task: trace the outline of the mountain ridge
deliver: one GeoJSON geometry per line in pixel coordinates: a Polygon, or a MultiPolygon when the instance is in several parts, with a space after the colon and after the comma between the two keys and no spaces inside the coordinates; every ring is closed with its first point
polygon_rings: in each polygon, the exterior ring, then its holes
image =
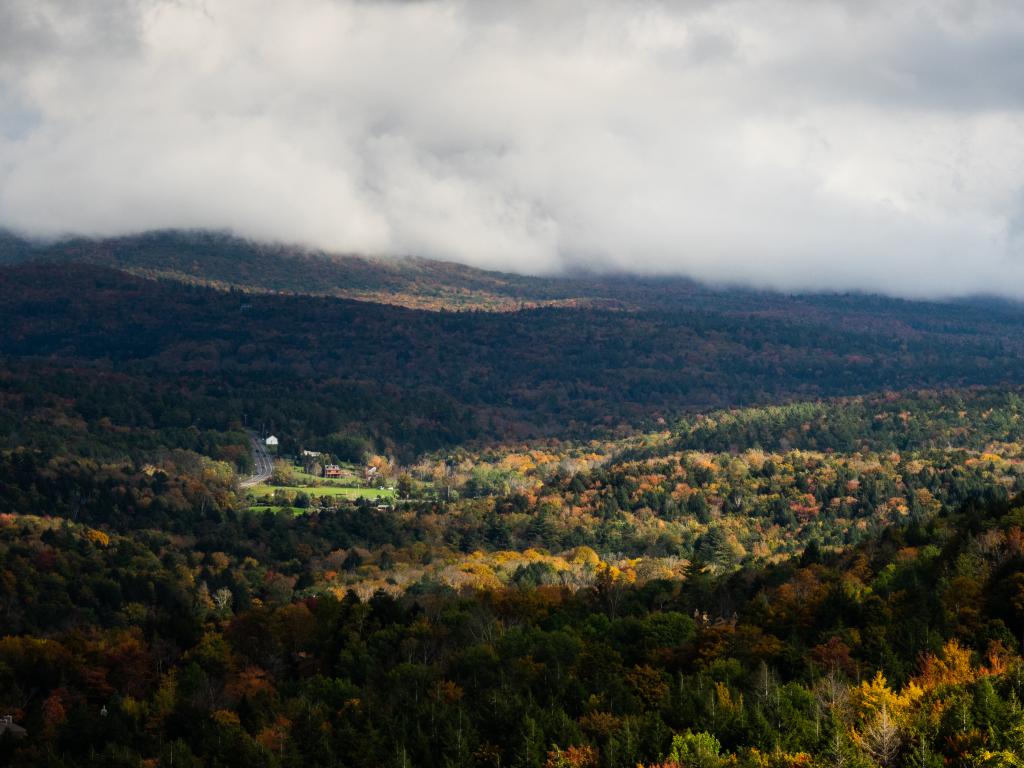
{"type": "Polygon", "coordinates": [[[539,307],[508,312],[441,312],[331,297],[228,292],[169,280],[148,280],[104,265],[34,262],[0,268],[1,354],[13,362],[56,362],[68,366],[99,365],[157,380],[175,380],[187,389],[202,381],[243,394],[232,407],[239,413],[265,407],[269,423],[293,422],[297,435],[348,429],[408,455],[465,441],[489,441],[602,432],[621,433],[696,410],[908,388],[1010,384],[1024,378],[1024,318],[965,306],[922,305],[878,299],[755,303],[718,309],[649,307],[626,312],[598,307],[539,307]]]}
{"type": "Polygon", "coordinates": [[[294,245],[261,242],[214,230],[159,230],[108,238],[75,237],[50,241],[35,241],[0,229],[0,265],[34,261],[79,262],[116,268],[131,274],[256,293],[280,293],[345,298],[424,309],[506,311],[539,306],[596,306],[625,309],[696,309],[746,312],[752,304],[761,310],[788,311],[793,304],[818,308],[837,302],[868,304],[971,307],[999,313],[1024,314],[1024,303],[994,295],[940,299],[921,299],[852,291],[795,292],[749,287],[704,284],[683,276],[645,276],[619,272],[599,273],[576,270],[559,275],[535,276],[483,269],[455,262],[410,255],[391,257],[336,253],[294,245]]]}

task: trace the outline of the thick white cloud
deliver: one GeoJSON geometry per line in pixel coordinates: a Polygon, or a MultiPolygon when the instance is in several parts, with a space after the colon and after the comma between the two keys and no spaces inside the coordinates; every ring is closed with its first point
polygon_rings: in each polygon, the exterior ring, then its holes
{"type": "Polygon", "coordinates": [[[207,227],[343,252],[423,255],[536,273],[572,268],[667,272],[786,288],[856,288],[913,296],[989,292],[1024,297],[1024,7],[1015,0],[806,2],[802,0],[649,1],[551,0],[380,2],[281,0],[7,0],[0,5],[0,225],[35,234],[111,234],[169,227],[207,227]]]}

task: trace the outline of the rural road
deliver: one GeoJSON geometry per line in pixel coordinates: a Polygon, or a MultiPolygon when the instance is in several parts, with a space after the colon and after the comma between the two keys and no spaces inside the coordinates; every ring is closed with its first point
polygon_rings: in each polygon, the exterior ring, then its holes
{"type": "Polygon", "coordinates": [[[264,442],[254,433],[250,432],[250,436],[254,465],[254,471],[252,475],[239,483],[241,488],[248,488],[256,485],[269,479],[273,470],[272,460],[268,454],[264,442]]]}

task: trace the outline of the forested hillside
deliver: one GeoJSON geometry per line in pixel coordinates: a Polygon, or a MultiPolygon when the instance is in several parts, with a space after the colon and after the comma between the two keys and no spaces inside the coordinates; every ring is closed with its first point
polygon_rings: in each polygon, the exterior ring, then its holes
{"type": "Polygon", "coordinates": [[[911,3],[786,0],[0,0],[0,768],[1024,768],[1024,1],[974,0],[911,3]]]}
{"type": "Polygon", "coordinates": [[[566,282],[484,271],[452,263],[406,257],[374,259],[352,255],[329,254],[296,247],[263,244],[212,232],[157,232],[104,240],[77,239],[38,244],[0,233],[0,263],[12,264],[30,261],[83,263],[120,269],[145,277],[174,279],[184,282],[252,291],[334,296],[428,308],[510,310],[524,303],[536,304],[575,300],[582,287],[566,282]]]}
{"type": "Polygon", "coordinates": [[[640,310],[681,310],[715,314],[735,312],[836,324],[847,330],[873,330],[904,335],[919,331],[970,332],[1019,322],[1024,304],[981,297],[953,302],[912,301],[855,293],[789,295],[768,291],[704,285],[679,276],[573,272],[547,276],[531,276],[489,271],[455,263],[406,256],[383,258],[321,252],[297,246],[256,242],[223,233],[203,231],[162,231],[115,238],[30,241],[0,230],[0,264],[9,265],[31,262],[85,264],[112,268],[140,276],[249,292],[338,297],[424,309],[507,311],[536,306],[588,306],[640,310]]]}
{"type": "MultiPolygon", "coordinates": [[[[0,764],[16,766],[366,766],[521,766],[525,768],[705,768],[1019,766],[1024,752],[1024,658],[1024,317],[1014,305],[932,304],[853,296],[789,297],[639,281],[574,283],[464,273],[466,297],[497,312],[452,312],[450,296],[419,309],[336,297],[239,290],[238,269],[249,250],[193,262],[206,278],[191,280],[181,265],[199,256],[179,249],[169,272],[142,267],[167,255],[143,237],[118,241],[112,264],[136,247],[134,275],[96,262],[95,242],[57,264],[9,239],[0,285],[0,711],[23,731],[0,732],[0,764]],[[241,482],[253,468],[252,439],[279,436],[272,476],[241,482]],[[323,476],[343,464],[349,487],[323,476]],[[215,289],[214,266],[236,287],[215,289]]],[[[373,265],[365,289],[395,291],[403,305],[456,274],[445,267],[411,283],[405,266],[387,288],[373,265]]],[[[299,259],[268,249],[270,260],[299,259]]]]}
{"type": "Polygon", "coordinates": [[[475,441],[624,433],[689,413],[727,406],[920,387],[1009,384],[1024,380],[1024,315],[969,307],[881,304],[868,323],[858,318],[873,310],[869,300],[852,315],[853,298],[811,312],[798,301],[792,313],[666,309],[537,308],[508,313],[435,312],[309,296],[254,295],[134,277],[99,266],[34,264],[2,269],[0,354],[8,358],[11,380],[32,382],[45,365],[56,365],[91,389],[119,380],[133,401],[160,400],[144,407],[160,411],[175,397],[178,423],[201,426],[245,418],[304,440],[344,431],[359,434],[383,449],[409,458],[421,451],[475,441]]]}
{"type": "MultiPolygon", "coordinates": [[[[1019,697],[1024,509],[1001,494],[982,492],[955,511],[922,511],[851,548],[828,553],[815,548],[775,566],[753,562],[738,570],[691,569],[638,583],[585,548],[576,549],[575,562],[590,563],[590,578],[559,583],[531,580],[529,565],[507,587],[421,587],[400,597],[315,589],[288,575],[293,556],[309,557],[308,544],[358,526],[369,510],[294,518],[244,517],[209,508],[192,535],[152,531],[132,533],[46,517],[5,515],[0,520],[5,626],[10,634],[0,642],[3,705],[30,729],[27,738],[0,740],[1,758],[14,765],[133,765],[146,758],[168,765],[509,765],[870,765],[1014,764],[1024,729],[1019,697]]],[[[355,569],[351,555],[338,554],[339,569],[355,569]]]]}

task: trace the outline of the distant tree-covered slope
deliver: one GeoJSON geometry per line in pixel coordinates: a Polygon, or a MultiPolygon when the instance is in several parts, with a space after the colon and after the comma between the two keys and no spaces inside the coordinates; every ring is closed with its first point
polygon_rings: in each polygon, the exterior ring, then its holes
{"type": "Polygon", "coordinates": [[[227,292],[171,281],[151,281],[89,264],[30,264],[4,268],[0,274],[0,353],[11,358],[73,367],[96,366],[208,396],[237,418],[245,413],[303,434],[353,430],[408,454],[467,441],[624,431],[685,413],[738,405],[931,386],[1017,384],[1024,381],[1023,318],[1010,312],[987,313],[976,307],[933,306],[866,298],[862,304],[875,309],[870,326],[856,319],[865,311],[851,299],[838,300],[820,316],[800,305],[792,314],[662,308],[628,312],[594,307],[546,307],[506,313],[449,313],[324,298],[227,292]]]}
{"type": "Polygon", "coordinates": [[[522,303],[545,303],[574,300],[582,287],[569,282],[484,271],[453,263],[417,258],[371,258],[348,254],[332,254],[296,247],[255,242],[220,233],[170,231],[99,240],[78,238],[51,243],[34,243],[0,233],[0,263],[16,263],[33,260],[78,262],[113,267],[141,276],[166,278],[224,288],[233,287],[246,290],[345,297],[426,308],[509,310],[522,303]]]}
{"type": "Polygon", "coordinates": [[[32,242],[0,230],[0,265],[30,261],[75,262],[111,267],[144,277],[163,278],[226,289],[339,297],[425,309],[510,311],[525,306],[580,306],[661,311],[690,310],[717,313],[741,313],[838,324],[843,328],[909,335],[922,330],[964,332],[977,322],[994,323],[1024,315],[1024,304],[992,300],[974,300],[953,305],[902,300],[859,294],[827,294],[787,295],[774,292],[709,287],[679,276],[640,276],[621,274],[571,274],[543,277],[488,271],[450,262],[411,257],[377,258],[324,252],[293,246],[255,242],[222,233],[202,231],[160,231],[107,239],[78,238],[47,243],[32,242]]]}

